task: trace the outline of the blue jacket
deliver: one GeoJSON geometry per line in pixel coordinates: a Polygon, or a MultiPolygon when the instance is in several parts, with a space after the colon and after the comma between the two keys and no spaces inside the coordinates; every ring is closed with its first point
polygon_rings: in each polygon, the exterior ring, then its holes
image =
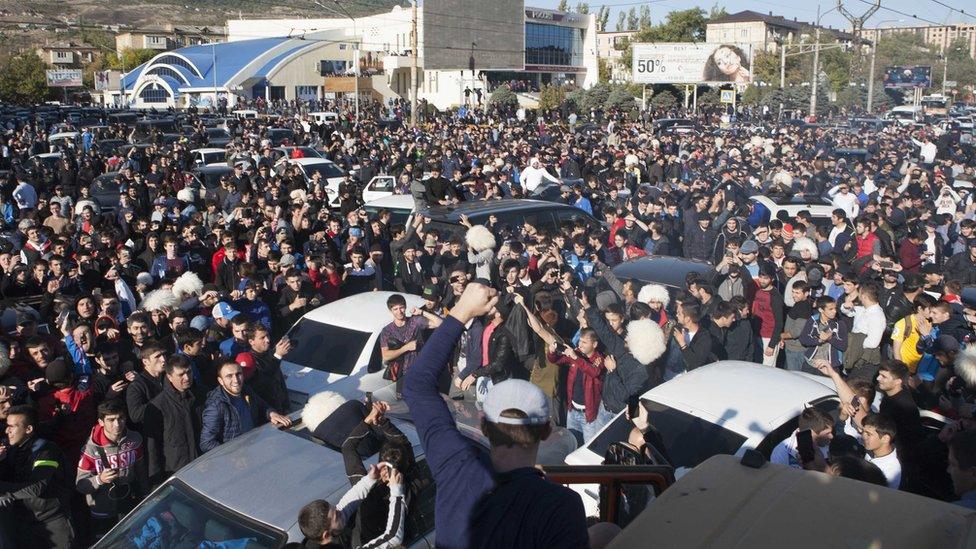
{"type": "Polygon", "coordinates": [[[434,517],[438,548],[467,548],[472,546],[469,527],[480,499],[496,487],[488,455],[458,431],[455,420],[438,390],[438,378],[453,353],[453,349],[464,329],[464,325],[449,315],[426,343],[405,377],[403,394],[411,412],[437,488],[434,517]]]}
{"type": "MultiPolygon", "coordinates": [[[[202,429],[200,437],[200,447],[202,452],[206,452],[243,434],[243,429],[240,416],[229,394],[219,385],[208,393],[206,402],[202,415],[202,429]]],[[[245,386],[243,396],[248,405],[251,414],[253,427],[267,423],[271,410],[265,401],[255,394],[250,388],[245,386]]]]}

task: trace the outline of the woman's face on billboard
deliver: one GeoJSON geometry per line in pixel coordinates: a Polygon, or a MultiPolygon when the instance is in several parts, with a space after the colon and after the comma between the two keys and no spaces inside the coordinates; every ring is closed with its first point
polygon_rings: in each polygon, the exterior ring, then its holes
{"type": "Polygon", "coordinates": [[[716,65],[723,74],[730,75],[734,75],[739,71],[741,64],[741,60],[739,55],[731,49],[727,47],[719,47],[714,54],[714,60],[716,65]]]}

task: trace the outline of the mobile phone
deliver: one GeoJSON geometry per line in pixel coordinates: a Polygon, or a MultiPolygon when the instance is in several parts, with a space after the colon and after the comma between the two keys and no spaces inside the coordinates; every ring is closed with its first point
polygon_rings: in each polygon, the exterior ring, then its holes
{"type": "Polygon", "coordinates": [[[632,419],[637,417],[639,414],[640,398],[637,394],[628,398],[627,408],[628,412],[628,416],[632,419]]]}
{"type": "Polygon", "coordinates": [[[373,396],[372,392],[366,392],[365,395],[365,400],[367,407],[371,407],[373,403],[373,396]]]}
{"type": "Polygon", "coordinates": [[[813,442],[812,431],[808,429],[797,432],[797,448],[801,462],[802,463],[808,463],[814,460],[815,453],[813,442]]]}
{"type": "Polygon", "coordinates": [[[855,411],[859,410],[860,406],[860,401],[858,396],[854,396],[851,401],[851,405],[855,411]]]}

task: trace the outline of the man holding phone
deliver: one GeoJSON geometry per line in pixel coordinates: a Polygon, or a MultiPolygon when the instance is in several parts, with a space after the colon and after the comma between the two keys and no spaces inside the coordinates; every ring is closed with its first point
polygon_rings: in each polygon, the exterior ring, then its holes
{"type": "Polygon", "coordinates": [[[830,442],[833,438],[833,418],[828,414],[816,408],[807,408],[800,416],[797,430],[788,438],[777,445],[773,450],[770,457],[770,462],[788,466],[797,469],[805,469],[816,459],[816,455],[809,450],[819,451],[822,458],[826,459],[830,442]]]}

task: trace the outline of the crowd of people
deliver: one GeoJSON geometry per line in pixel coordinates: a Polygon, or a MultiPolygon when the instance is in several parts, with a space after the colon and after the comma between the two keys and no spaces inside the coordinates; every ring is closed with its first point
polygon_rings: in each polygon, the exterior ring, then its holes
{"type": "MultiPolygon", "coordinates": [[[[307,311],[350,295],[377,290],[399,291],[387,303],[392,319],[379,338],[386,373],[410,406],[437,484],[437,538],[447,546],[587,543],[580,500],[524,473],[551,424],[565,426],[583,444],[646,390],[690,370],[727,358],[831,377],[842,402],[840,424],[814,410],[800,418],[800,431],[811,430],[821,455],[801,457],[796,433],[774,450],[772,461],[848,475],[853,468],[886,485],[976,508],[975,447],[976,362],[971,349],[976,312],[962,294],[976,279],[976,212],[973,147],[954,128],[892,126],[882,131],[839,131],[779,123],[719,126],[720,113],[699,114],[695,133],[653,133],[650,121],[676,113],[650,112],[633,122],[622,112],[597,113],[585,132],[568,123],[494,107],[433,115],[418,129],[381,123],[375,112],[354,123],[347,109],[333,125],[301,115],[239,120],[225,158],[234,171],[205,193],[189,176],[192,149],[208,144],[203,116],[184,114],[184,135],[171,143],[155,130],[140,138],[122,123],[80,129],[80,139],[61,143],[57,164],[42,162],[52,128],[23,125],[0,137],[7,177],[0,187],[0,290],[4,299],[0,360],[0,415],[8,424],[0,455],[0,520],[13,543],[43,542],[58,547],[92,542],[168,476],[200,455],[266,422],[287,428],[291,406],[280,362],[293,348],[285,332],[307,311]],[[378,174],[392,174],[419,207],[529,197],[556,185],[559,201],[576,206],[598,222],[570,222],[557,230],[488,220],[459,234],[441,234],[423,214],[395,224],[389,211],[368,215],[360,202],[361,186],[378,174]],[[315,147],[344,170],[358,173],[340,185],[338,206],[330,207],[326,181],[276,166],[270,129],[292,129],[292,144],[315,147]],[[438,430],[448,410],[435,405],[438,392],[481,405],[492,450],[491,464],[458,458],[460,440],[438,430]],[[650,255],[677,256],[709,263],[715,275],[689,275],[680,289],[613,276],[616,264],[650,255]],[[787,199],[827,196],[833,209],[830,219],[771,210],[749,197],[756,194],[787,199]],[[110,171],[120,186],[119,206],[109,212],[91,195],[92,180],[110,171]],[[950,420],[939,436],[926,436],[918,410],[934,410],[950,420]],[[537,496],[563,508],[556,514],[523,505],[537,496]],[[476,511],[478,497],[489,492],[497,513],[476,511]],[[426,305],[409,311],[402,293],[423,296],[426,305]],[[498,473],[505,473],[510,490],[492,491],[498,473]],[[837,158],[838,149],[864,149],[860,157],[837,158]],[[475,512],[477,537],[461,526],[475,512]],[[125,144],[109,151],[98,145],[114,138],[125,144]],[[503,526],[517,520],[533,526],[520,530],[503,526]]],[[[336,508],[317,501],[299,520],[312,543],[336,543],[360,500],[382,483],[391,511],[403,493],[403,467],[364,468],[349,476],[355,492],[336,508]]],[[[653,431],[639,415],[631,418],[653,447],[653,431]]],[[[392,544],[384,510],[376,534],[392,544]]]]}

